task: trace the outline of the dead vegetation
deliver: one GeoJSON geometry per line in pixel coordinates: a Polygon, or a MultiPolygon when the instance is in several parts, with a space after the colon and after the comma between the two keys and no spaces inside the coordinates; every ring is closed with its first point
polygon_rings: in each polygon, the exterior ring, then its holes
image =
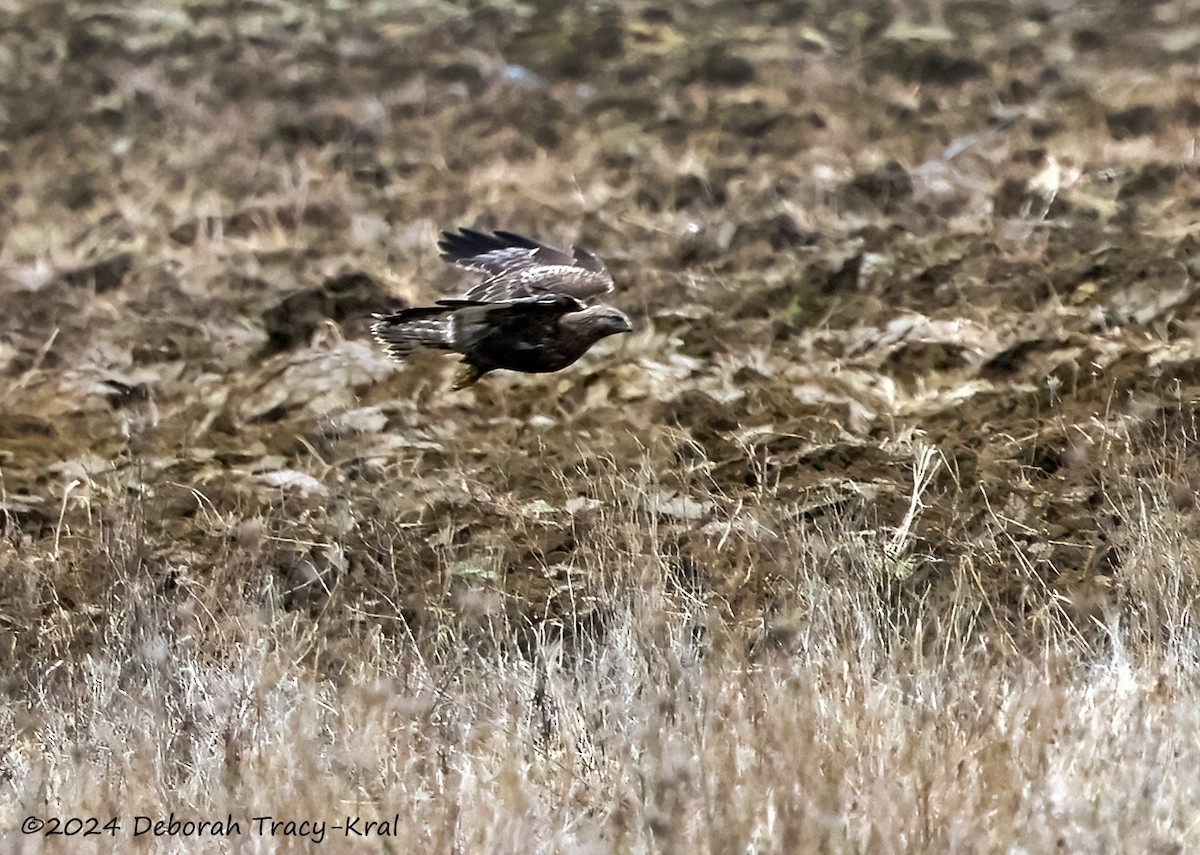
{"type": "MultiPolygon", "coordinates": [[[[0,715],[0,838],[11,848],[109,851],[112,840],[20,836],[24,816],[123,816],[125,849],[133,814],[390,820],[395,851],[1184,851],[1197,845],[1196,431],[1198,30],[1189,3],[1011,3],[509,4],[13,3],[0,12],[0,307],[0,655],[7,664],[0,715]],[[366,336],[371,313],[460,287],[432,246],[440,227],[499,226],[593,249],[608,261],[638,332],[555,376],[499,377],[453,394],[449,359],[393,366],[366,336]]],[[[210,848],[270,851],[273,841],[248,833],[210,848]]],[[[336,842],[378,852],[379,837],[336,842]]]]}

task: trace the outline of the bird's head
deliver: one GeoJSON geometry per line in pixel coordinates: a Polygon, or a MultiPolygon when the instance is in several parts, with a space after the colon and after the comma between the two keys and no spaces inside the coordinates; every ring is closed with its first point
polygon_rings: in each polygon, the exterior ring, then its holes
{"type": "Polygon", "coordinates": [[[603,305],[590,307],[578,313],[580,325],[591,333],[597,340],[607,336],[622,333],[628,333],[633,331],[633,325],[631,320],[626,314],[615,308],[603,305]]]}

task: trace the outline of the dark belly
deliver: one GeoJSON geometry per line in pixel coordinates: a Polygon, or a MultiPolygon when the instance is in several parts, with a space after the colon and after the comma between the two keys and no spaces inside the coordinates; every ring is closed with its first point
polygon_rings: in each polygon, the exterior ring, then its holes
{"type": "Polygon", "coordinates": [[[467,361],[482,369],[488,370],[499,368],[529,373],[544,373],[557,371],[575,362],[587,348],[573,338],[559,334],[536,334],[541,330],[523,330],[521,335],[492,335],[479,342],[468,356],[467,361]]]}

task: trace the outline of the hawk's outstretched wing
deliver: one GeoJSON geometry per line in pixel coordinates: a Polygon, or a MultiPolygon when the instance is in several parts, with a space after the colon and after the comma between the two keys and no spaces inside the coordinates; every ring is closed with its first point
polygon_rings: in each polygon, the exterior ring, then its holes
{"type": "Polygon", "coordinates": [[[439,243],[443,259],[482,272],[488,277],[459,298],[438,300],[435,306],[409,308],[387,315],[377,315],[371,333],[394,358],[403,359],[419,350],[440,350],[461,353],[464,365],[453,387],[463,389],[496,368],[529,373],[554,373],[572,364],[604,337],[633,331],[630,318],[614,307],[588,301],[613,290],[613,279],[598,257],[575,247],[568,253],[509,232],[497,231],[490,235],[462,227],[457,233],[444,232],[439,243]]]}
{"type": "Polygon", "coordinates": [[[496,231],[491,235],[461,227],[457,233],[443,232],[439,245],[443,259],[487,274],[487,278],[463,295],[466,300],[487,302],[504,301],[547,294],[564,294],[584,302],[612,291],[614,286],[612,278],[602,260],[584,250],[573,247],[570,254],[511,232],[496,231]]]}
{"type": "Polygon", "coordinates": [[[567,313],[583,311],[586,307],[581,301],[569,295],[558,293],[547,293],[538,295],[495,301],[486,301],[467,299],[437,300],[438,307],[452,310],[455,317],[455,342],[460,346],[469,347],[488,337],[506,335],[514,349],[527,349],[519,336],[511,333],[525,325],[552,323],[567,313]]]}

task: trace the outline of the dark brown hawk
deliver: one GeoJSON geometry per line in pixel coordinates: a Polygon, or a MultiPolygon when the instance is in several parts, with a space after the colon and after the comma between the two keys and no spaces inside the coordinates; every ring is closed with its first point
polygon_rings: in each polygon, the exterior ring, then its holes
{"type": "Polygon", "coordinates": [[[443,259],[487,275],[460,299],[437,300],[435,306],[404,309],[393,314],[378,316],[372,327],[374,338],[399,360],[423,348],[461,353],[464,365],[455,381],[454,389],[466,388],[492,369],[506,369],[529,373],[555,372],[572,364],[602,337],[632,331],[631,319],[614,307],[591,302],[613,291],[614,281],[602,261],[587,251],[575,247],[568,253],[506,231],[496,231],[490,235],[461,227],[457,233],[444,232],[438,244],[443,259]]]}

